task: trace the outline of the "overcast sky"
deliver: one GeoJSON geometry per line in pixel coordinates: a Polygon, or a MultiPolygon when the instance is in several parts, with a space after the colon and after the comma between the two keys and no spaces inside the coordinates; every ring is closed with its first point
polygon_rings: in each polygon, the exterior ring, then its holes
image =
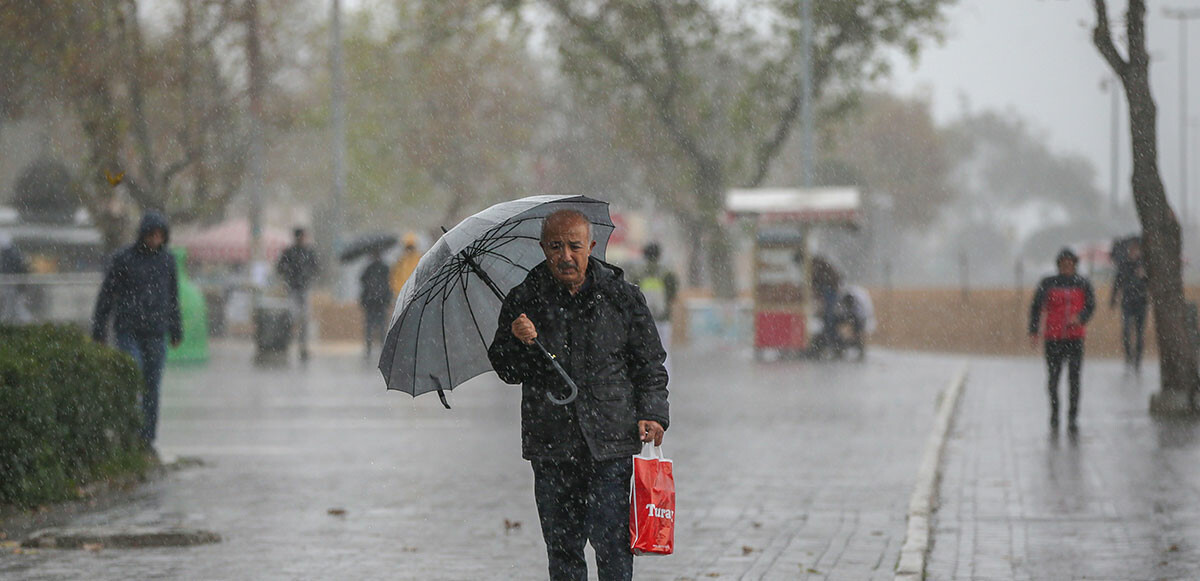
{"type": "MultiPolygon", "coordinates": [[[[1097,170],[1097,186],[1107,195],[1110,181],[1110,97],[1100,89],[1100,82],[1110,71],[1091,43],[1090,32],[1095,19],[1091,0],[963,0],[950,11],[945,44],[927,50],[915,67],[905,62],[899,63],[889,84],[897,92],[930,96],[938,120],[947,121],[961,114],[964,98],[972,110],[986,109],[1015,110],[1048,138],[1053,150],[1079,152],[1092,161],[1097,170]]],[[[1151,82],[1158,109],[1160,168],[1168,193],[1178,210],[1180,135],[1180,96],[1179,23],[1163,17],[1163,7],[1200,8],[1200,0],[1149,0],[1147,41],[1152,55],[1151,82]]],[[[1188,42],[1188,91],[1192,121],[1188,189],[1192,192],[1189,214],[1200,215],[1200,120],[1200,42],[1200,19],[1191,21],[1188,42]]],[[[1122,95],[1120,139],[1121,201],[1128,202],[1130,162],[1127,112],[1122,95]]],[[[1109,16],[1124,18],[1125,0],[1109,0],[1109,16]]]]}

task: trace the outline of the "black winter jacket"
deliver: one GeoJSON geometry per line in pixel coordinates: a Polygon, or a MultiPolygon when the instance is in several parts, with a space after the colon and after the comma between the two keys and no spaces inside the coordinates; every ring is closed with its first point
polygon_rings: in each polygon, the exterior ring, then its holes
{"type": "Polygon", "coordinates": [[[156,251],[150,250],[141,240],[154,229],[162,229],[169,239],[169,228],[165,216],[149,211],[142,219],[136,243],[113,254],[97,299],[92,324],[92,336],[99,341],[104,341],[109,317],[113,319],[114,330],[119,333],[159,336],[168,335],[174,341],[182,340],[182,328],[178,297],[178,287],[175,257],[168,249],[166,242],[156,251]]]}
{"type": "Polygon", "coordinates": [[[521,284],[512,289],[504,301],[495,338],[488,351],[490,361],[503,382],[522,385],[522,454],[525,459],[564,459],[581,449],[580,435],[594,459],[605,460],[634,455],[642,448],[637,427],[638,420],[655,420],[665,428],[669,427],[668,378],[664,363],[666,356],[647,304],[637,287],[623,279],[622,270],[590,257],[586,284],[573,298],[553,276],[544,262],[535,267],[521,284]],[[510,324],[523,313],[536,325],[539,341],[562,361],[579,388],[578,399],[564,407],[547,400],[547,389],[562,398],[568,389],[536,346],[526,346],[513,336],[510,324]]]}
{"type": "Polygon", "coordinates": [[[319,260],[315,251],[311,247],[294,244],[282,251],[276,265],[276,271],[281,276],[288,288],[294,291],[307,291],[312,281],[320,272],[319,260]]]}

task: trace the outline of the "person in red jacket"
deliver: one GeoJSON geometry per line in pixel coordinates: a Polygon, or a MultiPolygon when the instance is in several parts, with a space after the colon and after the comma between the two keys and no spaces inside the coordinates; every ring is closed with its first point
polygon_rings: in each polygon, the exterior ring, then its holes
{"type": "Polygon", "coordinates": [[[1093,313],[1095,304],[1093,290],[1088,280],[1076,273],[1078,258],[1070,249],[1064,248],[1056,257],[1058,274],[1045,278],[1039,283],[1031,305],[1029,321],[1029,332],[1032,343],[1036,346],[1040,327],[1045,342],[1044,351],[1049,373],[1048,387],[1051,411],[1050,422],[1051,429],[1056,430],[1059,424],[1058,385],[1063,362],[1067,362],[1070,388],[1069,395],[1068,429],[1073,432],[1077,430],[1077,418],[1085,327],[1093,313]]]}

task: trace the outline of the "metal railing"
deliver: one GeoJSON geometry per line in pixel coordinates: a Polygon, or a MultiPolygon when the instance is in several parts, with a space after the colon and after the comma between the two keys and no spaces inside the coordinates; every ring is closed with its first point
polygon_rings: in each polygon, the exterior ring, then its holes
{"type": "Polygon", "coordinates": [[[102,273],[56,273],[46,274],[0,275],[0,323],[10,324],[47,323],[66,323],[84,325],[89,323],[103,278],[102,273]]]}

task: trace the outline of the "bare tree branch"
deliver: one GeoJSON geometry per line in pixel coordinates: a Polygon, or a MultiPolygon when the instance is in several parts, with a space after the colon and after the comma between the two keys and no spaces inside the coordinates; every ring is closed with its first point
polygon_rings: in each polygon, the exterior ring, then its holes
{"type": "Polygon", "coordinates": [[[655,21],[659,31],[659,42],[662,49],[669,79],[667,87],[664,92],[663,99],[668,106],[673,106],[674,99],[678,89],[680,73],[680,57],[678,45],[671,32],[662,3],[652,1],[651,6],[655,16],[655,21]]]}
{"type": "MultiPolygon", "coordinates": [[[[1108,18],[1106,0],[1093,0],[1097,18],[1097,22],[1093,32],[1093,42],[1115,73],[1124,80],[1129,64],[1119,53],[1113,41],[1108,18]]],[[[1133,8],[1133,1],[1130,2],[1130,12],[1133,8]]],[[[1132,42],[1132,29],[1130,33],[1132,42]]]]}
{"type": "MultiPolygon", "coordinates": [[[[758,187],[767,176],[774,158],[778,155],[789,136],[801,109],[803,98],[803,83],[797,82],[785,108],[769,138],[756,148],[755,161],[755,173],[747,187],[758,187]]],[[[813,77],[812,82],[813,92],[812,101],[817,101],[826,80],[831,72],[833,56],[849,39],[844,30],[840,29],[820,55],[814,55],[813,77]]]]}

